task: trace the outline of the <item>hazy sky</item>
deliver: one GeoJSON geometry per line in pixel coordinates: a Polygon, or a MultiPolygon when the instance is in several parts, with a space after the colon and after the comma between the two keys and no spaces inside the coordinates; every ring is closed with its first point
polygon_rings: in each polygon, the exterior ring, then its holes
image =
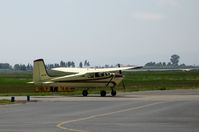
{"type": "Polygon", "coordinates": [[[168,62],[172,54],[177,54],[181,56],[180,63],[191,64],[195,64],[199,65],[199,0],[0,0],[0,62],[8,62],[12,64],[17,63],[32,63],[33,59],[44,58],[47,63],[59,62],[61,60],[67,61],[72,60],[76,62],[83,60],[88,59],[92,65],[107,64],[114,64],[118,63],[129,64],[142,65],[150,61],[164,61],[168,62]]]}

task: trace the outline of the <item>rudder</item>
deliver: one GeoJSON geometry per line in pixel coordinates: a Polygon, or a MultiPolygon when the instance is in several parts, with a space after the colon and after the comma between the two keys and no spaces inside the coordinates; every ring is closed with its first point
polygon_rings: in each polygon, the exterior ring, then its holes
{"type": "Polygon", "coordinates": [[[34,83],[39,82],[46,81],[50,79],[50,78],[46,70],[45,64],[43,59],[38,59],[34,61],[33,70],[33,82],[36,82],[34,83]]]}

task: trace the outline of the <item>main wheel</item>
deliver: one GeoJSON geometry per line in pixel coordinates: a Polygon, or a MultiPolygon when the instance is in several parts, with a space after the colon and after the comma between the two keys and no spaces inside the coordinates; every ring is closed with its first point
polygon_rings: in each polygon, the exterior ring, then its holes
{"type": "Polygon", "coordinates": [[[102,90],[100,93],[102,97],[105,97],[106,95],[106,91],[102,90]]]}
{"type": "Polygon", "coordinates": [[[87,90],[83,90],[82,94],[83,96],[87,96],[88,95],[88,91],[87,90]]]}
{"type": "Polygon", "coordinates": [[[116,96],[116,90],[112,90],[111,93],[112,96],[116,96]]]}

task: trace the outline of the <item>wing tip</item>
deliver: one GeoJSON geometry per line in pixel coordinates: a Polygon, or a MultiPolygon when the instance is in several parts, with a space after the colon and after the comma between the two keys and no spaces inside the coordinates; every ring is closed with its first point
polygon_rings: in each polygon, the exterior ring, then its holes
{"type": "Polygon", "coordinates": [[[34,60],[34,62],[41,61],[45,61],[41,58],[39,59],[34,60]]]}

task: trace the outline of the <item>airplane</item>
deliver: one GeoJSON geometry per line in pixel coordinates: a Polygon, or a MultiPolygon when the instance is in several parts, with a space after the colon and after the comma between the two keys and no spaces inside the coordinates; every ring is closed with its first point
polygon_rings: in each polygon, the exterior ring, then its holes
{"type": "MultiPolygon", "coordinates": [[[[67,74],[63,76],[54,77],[49,75],[46,69],[45,64],[43,59],[36,59],[38,60],[34,60],[33,71],[33,82],[28,82],[34,84],[38,86],[45,86],[49,87],[54,91],[58,91],[59,86],[60,87],[73,88],[83,88],[82,94],[83,96],[87,96],[88,94],[88,90],[91,88],[111,88],[111,94],[112,96],[116,96],[116,86],[118,86],[122,81],[124,77],[122,74],[122,70],[135,69],[143,68],[139,66],[129,67],[120,67],[120,65],[116,68],[70,68],[64,67],[52,68],[51,70],[63,72],[67,74]],[[70,73],[70,75],[66,75],[69,73],[70,73]]],[[[100,94],[102,97],[106,96],[106,91],[101,89],[100,94]]]]}

